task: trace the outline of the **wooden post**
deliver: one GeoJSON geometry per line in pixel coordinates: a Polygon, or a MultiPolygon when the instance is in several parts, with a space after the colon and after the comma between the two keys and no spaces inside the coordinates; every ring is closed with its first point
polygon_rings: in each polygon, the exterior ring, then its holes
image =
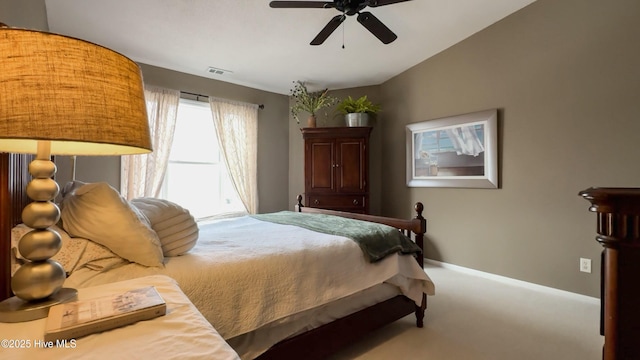
{"type": "Polygon", "coordinates": [[[597,214],[597,234],[596,239],[604,248],[602,271],[602,289],[601,300],[602,312],[601,325],[604,329],[604,341],[603,356],[604,360],[640,359],[640,287],[637,282],[640,278],[640,188],[590,188],[579,193],[592,204],[589,210],[597,214]]]}

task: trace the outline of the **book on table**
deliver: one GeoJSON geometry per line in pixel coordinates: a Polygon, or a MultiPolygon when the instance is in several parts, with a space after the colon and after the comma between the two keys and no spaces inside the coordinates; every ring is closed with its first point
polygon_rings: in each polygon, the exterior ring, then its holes
{"type": "Polygon", "coordinates": [[[56,305],[51,308],[47,317],[44,340],[52,341],[78,338],[87,335],[108,330],[141,321],[155,318],[166,314],[166,303],[153,285],[116,294],[91,299],[75,301],[56,305]]]}

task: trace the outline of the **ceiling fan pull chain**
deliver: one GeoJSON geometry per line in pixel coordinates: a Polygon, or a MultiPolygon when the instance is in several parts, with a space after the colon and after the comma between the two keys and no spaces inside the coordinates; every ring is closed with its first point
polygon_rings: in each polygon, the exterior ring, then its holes
{"type": "Polygon", "coordinates": [[[342,25],[343,39],[342,49],[345,49],[345,24],[343,21],[342,25]]]}

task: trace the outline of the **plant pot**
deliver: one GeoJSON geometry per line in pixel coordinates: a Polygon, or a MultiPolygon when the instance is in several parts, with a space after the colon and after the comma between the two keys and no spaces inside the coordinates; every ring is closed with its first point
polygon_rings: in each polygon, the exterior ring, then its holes
{"type": "Polygon", "coordinates": [[[346,126],[349,127],[360,127],[369,126],[369,114],[367,113],[347,113],[349,114],[345,114],[345,118],[346,126]]]}
{"type": "Polygon", "coordinates": [[[307,126],[311,128],[315,128],[316,126],[316,119],[315,115],[310,115],[307,121],[307,126]]]}

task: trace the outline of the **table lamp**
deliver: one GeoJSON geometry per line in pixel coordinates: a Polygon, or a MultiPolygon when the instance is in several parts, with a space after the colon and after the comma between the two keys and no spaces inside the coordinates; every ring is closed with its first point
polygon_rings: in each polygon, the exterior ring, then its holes
{"type": "Polygon", "coordinates": [[[116,155],[149,153],[151,146],[141,72],[138,65],[124,56],[104,47],[78,39],[40,31],[12,28],[0,23],[0,152],[35,154],[35,159],[28,165],[32,179],[26,187],[27,196],[33,201],[22,210],[22,222],[33,229],[19,240],[18,249],[27,262],[16,271],[11,280],[11,287],[15,296],[0,302],[0,322],[20,322],[46,317],[50,306],[76,297],[76,290],[62,287],[66,276],[65,271],[60,264],[51,259],[59,250],[62,244],[60,234],[48,228],[60,220],[60,211],[53,201],[60,188],[53,178],[56,170],[50,155],[116,155]]]}

